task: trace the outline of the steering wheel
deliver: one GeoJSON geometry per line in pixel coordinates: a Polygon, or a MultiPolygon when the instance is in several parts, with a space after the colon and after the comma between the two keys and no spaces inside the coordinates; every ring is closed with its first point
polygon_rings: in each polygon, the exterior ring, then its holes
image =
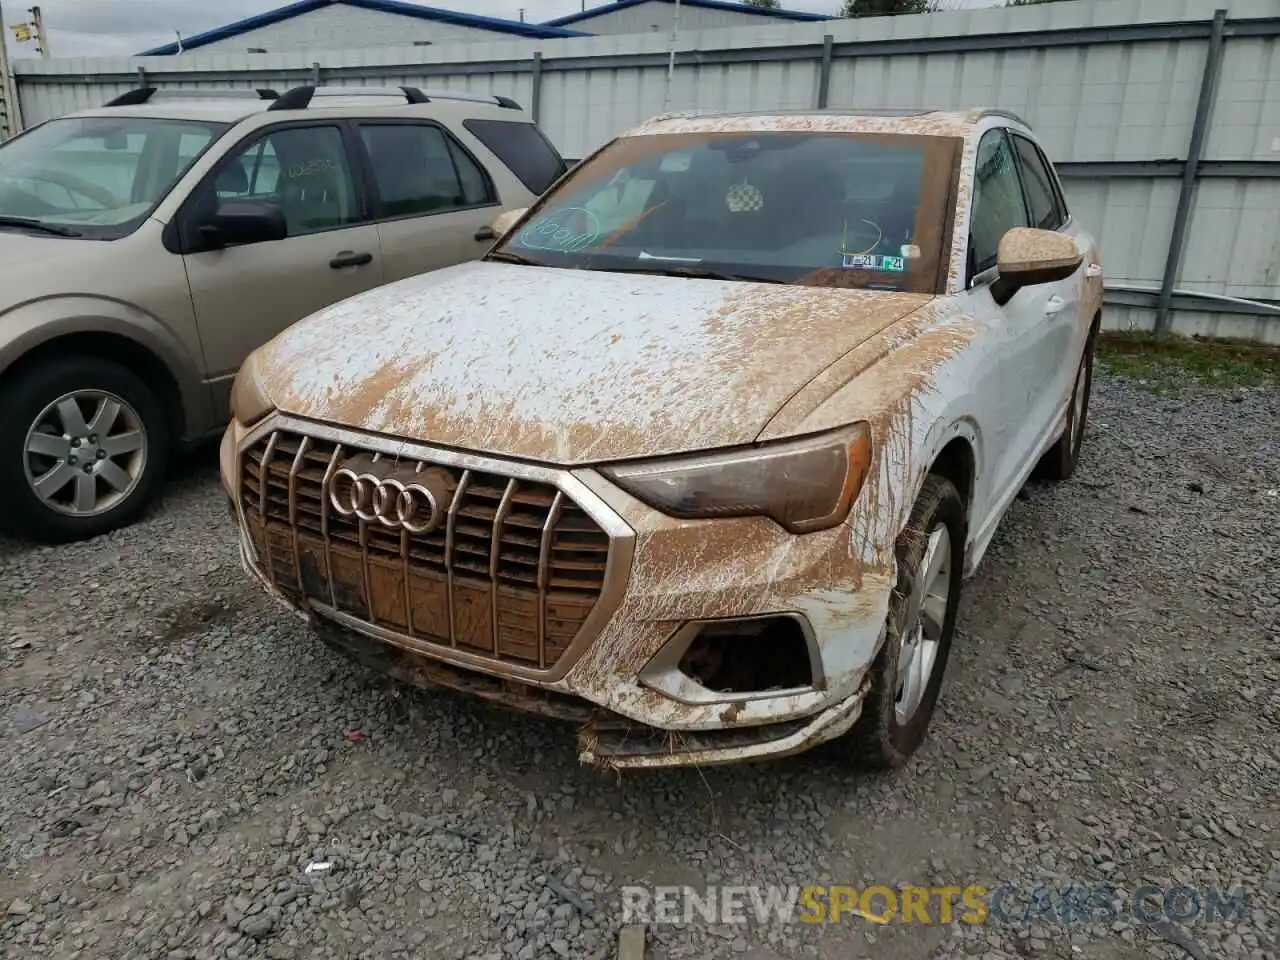
{"type": "Polygon", "coordinates": [[[851,255],[862,255],[869,254],[877,248],[883,240],[884,234],[882,229],[877,222],[864,218],[846,224],[846,231],[843,241],[843,253],[851,255]]]}
{"type": "Polygon", "coordinates": [[[36,182],[46,182],[80,195],[99,205],[103,209],[117,208],[124,205],[121,199],[105,187],[70,173],[54,170],[44,170],[23,175],[22,179],[26,179],[36,182]]]}

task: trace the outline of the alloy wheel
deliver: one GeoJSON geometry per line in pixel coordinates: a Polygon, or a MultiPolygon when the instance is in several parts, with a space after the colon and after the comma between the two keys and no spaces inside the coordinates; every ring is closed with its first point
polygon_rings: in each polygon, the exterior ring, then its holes
{"type": "Polygon", "coordinates": [[[61,396],[42,411],[29,428],[24,443],[24,470],[29,486],[44,506],[62,515],[79,518],[96,517],[116,507],[136,489],[146,470],[148,450],[147,434],[137,410],[119,396],[103,391],[79,391],[61,396]]]}
{"type": "Polygon", "coordinates": [[[897,663],[894,706],[897,723],[901,726],[908,724],[924,699],[936,665],[946,617],[951,586],[951,537],[947,527],[940,523],[931,531],[912,595],[904,612],[897,663]]]}

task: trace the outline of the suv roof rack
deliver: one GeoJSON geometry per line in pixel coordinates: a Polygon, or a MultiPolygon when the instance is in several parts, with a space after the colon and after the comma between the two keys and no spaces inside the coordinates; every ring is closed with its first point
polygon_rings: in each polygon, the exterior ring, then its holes
{"type": "Polygon", "coordinates": [[[423,92],[420,88],[410,86],[388,87],[352,87],[303,85],[289,89],[275,99],[268,110],[295,110],[308,109],[315,97],[391,97],[400,99],[409,104],[422,104],[437,100],[452,100],[492,104],[507,109],[522,110],[520,104],[511,98],[498,95],[477,95],[444,91],[423,92]]]}
{"type": "Polygon", "coordinates": [[[158,94],[162,98],[172,97],[176,99],[238,99],[275,100],[279,95],[275,90],[267,88],[254,89],[238,88],[230,88],[217,90],[205,88],[170,88],[162,90],[158,88],[146,86],[133,89],[117,96],[102,106],[107,107],[130,106],[151,102],[158,94]]]}
{"type": "Polygon", "coordinates": [[[1011,120],[1028,129],[1032,129],[1030,125],[1019,115],[1009,110],[997,108],[985,108],[980,111],[979,117],[999,117],[1011,120]]]}

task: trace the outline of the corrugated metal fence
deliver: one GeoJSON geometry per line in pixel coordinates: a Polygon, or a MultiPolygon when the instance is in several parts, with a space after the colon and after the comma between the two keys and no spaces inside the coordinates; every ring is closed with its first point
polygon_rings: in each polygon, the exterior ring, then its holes
{"type": "Polygon", "coordinates": [[[23,118],[28,125],[79,108],[94,106],[134,85],[280,87],[316,81],[335,84],[400,84],[512,96],[531,110],[565,155],[582,156],[636,121],[669,110],[806,109],[816,107],[1000,107],[1019,113],[1035,127],[1066,180],[1072,209],[1101,240],[1109,286],[1108,327],[1152,327],[1161,315],[1180,331],[1280,342],[1280,18],[1273,0],[1086,0],[916,16],[702,31],[681,36],[669,78],[669,38],[648,34],[553,40],[484,42],[432,47],[269,55],[190,54],[163,58],[21,61],[14,63],[23,118]]]}

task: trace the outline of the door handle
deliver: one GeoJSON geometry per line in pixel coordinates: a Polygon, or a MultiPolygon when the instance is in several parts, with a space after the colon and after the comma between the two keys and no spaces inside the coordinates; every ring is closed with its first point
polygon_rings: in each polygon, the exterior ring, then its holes
{"type": "Polygon", "coordinates": [[[1102,268],[1100,264],[1096,263],[1092,263],[1087,266],[1085,273],[1086,278],[1096,278],[1102,275],[1102,268]]]}
{"type": "Polygon", "coordinates": [[[356,267],[366,265],[372,262],[373,254],[366,252],[356,253],[348,251],[338,253],[328,264],[333,269],[341,269],[347,267],[356,267]]]}
{"type": "Polygon", "coordinates": [[[486,225],[477,230],[473,238],[479,242],[491,241],[495,239],[497,235],[491,225],[486,225]]]}
{"type": "Polygon", "coordinates": [[[1055,315],[1064,310],[1067,304],[1064,299],[1055,295],[1050,297],[1045,305],[1045,315],[1050,316],[1055,315]]]}

